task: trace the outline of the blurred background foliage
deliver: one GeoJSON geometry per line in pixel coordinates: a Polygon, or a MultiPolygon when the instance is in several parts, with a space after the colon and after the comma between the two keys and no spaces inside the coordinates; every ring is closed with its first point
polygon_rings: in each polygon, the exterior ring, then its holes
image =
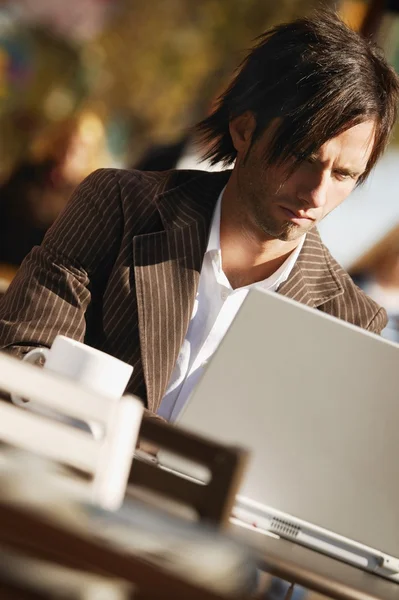
{"type": "Polygon", "coordinates": [[[165,143],[178,138],[182,132],[205,114],[256,36],[273,24],[307,13],[314,6],[320,4],[318,0],[203,0],[113,0],[15,0],[8,2],[3,0],[0,4],[0,178],[5,179],[17,162],[28,157],[41,158],[56,151],[55,146],[68,144],[70,135],[84,147],[75,163],[77,179],[97,166],[132,163],[153,143],[165,143]]]}
{"type": "MultiPolygon", "coordinates": [[[[206,115],[256,37],[272,25],[307,14],[314,8],[325,6],[337,10],[348,24],[363,35],[375,38],[383,47],[390,62],[399,70],[399,0],[0,0],[0,292],[7,287],[17,266],[33,246],[40,243],[47,230],[67,202],[74,187],[89,173],[98,167],[199,168],[198,150],[188,133],[190,127],[206,115]]],[[[387,234],[387,243],[382,243],[392,278],[388,281],[389,296],[384,305],[392,304],[399,325],[399,274],[399,256],[396,243],[399,212],[397,197],[399,150],[393,145],[365,186],[355,193],[353,198],[321,224],[323,239],[344,267],[361,264],[362,253],[369,257],[371,244],[377,244],[377,255],[381,256],[379,241],[387,234]]],[[[370,260],[371,279],[375,280],[375,260],[370,260]]],[[[383,268],[384,285],[387,289],[386,267],[383,268]]],[[[208,164],[201,163],[200,168],[209,168],[208,164]]]]}
{"type": "Polygon", "coordinates": [[[99,55],[103,57],[103,74],[113,73],[111,80],[100,86],[99,95],[112,110],[130,111],[135,117],[137,129],[151,138],[169,138],[204,114],[212,100],[243,56],[243,49],[249,47],[253,38],[270,25],[308,11],[315,2],[311,0],[268,2],[256,0],[204,0],[197,2],[182,0],[155,0],[151,2],[141,0],[131,3],[130,10],[121,11],[111,26],[99,39],[95,47],[99,55]]]}

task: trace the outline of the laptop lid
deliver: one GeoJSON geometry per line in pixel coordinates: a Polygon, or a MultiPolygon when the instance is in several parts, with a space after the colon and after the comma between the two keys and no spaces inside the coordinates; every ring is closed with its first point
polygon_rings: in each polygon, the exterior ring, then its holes
{"type": "Polygon", "coordinates": [[[240,495],[376,549],[399,556],[399,479],[398,459],[399,439],[399,346],[347,323],[274,293],[251,290],[227,333],[178,419],[180,425],[223,442],[241,445],[251,450],[252,454],[240,495]]]}

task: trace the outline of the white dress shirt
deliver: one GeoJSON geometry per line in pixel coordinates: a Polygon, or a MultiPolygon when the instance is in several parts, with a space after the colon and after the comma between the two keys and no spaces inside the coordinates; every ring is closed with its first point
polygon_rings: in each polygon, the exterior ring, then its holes
{"type": "Polygon", "coordinates": [[[232,288],[223,270],[220,243],[221,202],[224,190],[222,190],[216,205],[211,226],[209,239],[201,270],[199,284],[194,304],[191,320],[175,366],[157,414],[169,421],[174,421],[186,402],[198,380],[206,364],[215,351],[228,329],[246,296],[249,290],[254,287],[274,291],[287,279],[295,263],[304,242],[305,236],[279,269],[265,280],[246,286],[235,289],[232,288]]]}

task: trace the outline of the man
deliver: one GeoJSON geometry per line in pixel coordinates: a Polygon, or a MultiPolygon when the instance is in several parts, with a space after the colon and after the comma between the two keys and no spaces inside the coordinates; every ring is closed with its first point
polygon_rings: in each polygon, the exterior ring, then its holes
{"type": "Polygon", "coordinates": [[[273,290],[378,334],[386,324],[386,312],[359,290],[322,244],[316,229],[317,223],[342,202],[358,184],[364,181],[386,146],[395,120],[399,89],[398,78],[375,47],[347,28],[334,14],[317,13],[312,17],[277,27],[266,33],[252,50],[213,113],[199,125],[213,162],[235,163],[233,169],[217,173],[193,171],[144,172],[107,169],[94,172],[77,189],[63,214],[49,231],[42,245],[28,255],[2,302],[0,310],[0,346],[21,356],[33,346],[49,346],[57,333],[82,340],[135,366],[128,389],[142,398],[150,412],[173,420],[185,401],[204,364],[216,348],[251,285],[273,290]]]}

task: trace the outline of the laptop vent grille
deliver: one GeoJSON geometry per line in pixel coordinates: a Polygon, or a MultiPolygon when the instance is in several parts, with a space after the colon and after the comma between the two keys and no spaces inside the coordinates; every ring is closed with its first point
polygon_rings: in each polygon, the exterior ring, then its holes
{"type": "Polygon", "coordinates": [[[292,538],[296,538],[300,532],[300,527],[293,524],[280,518],[274,517],[272,521],[270,526],[270,530],[275,533],[292,538]]]}

